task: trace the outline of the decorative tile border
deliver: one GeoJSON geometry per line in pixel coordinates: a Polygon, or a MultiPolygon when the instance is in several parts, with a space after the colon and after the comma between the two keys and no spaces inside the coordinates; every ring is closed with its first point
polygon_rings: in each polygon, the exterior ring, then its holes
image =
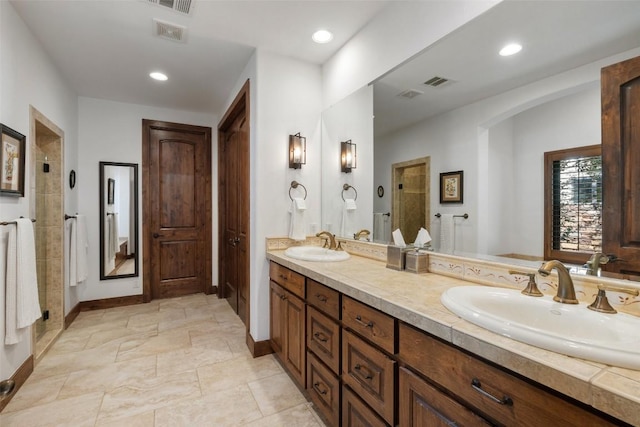
{"type": "MultiPolygon", "coordinates": [[[[346,251],[351,254],[368,258],[380,261],[386,261],[387,257],[387,245],[363,241],[349,240],[337,237],[335,241],[340,242],[342,248],[346,251]]],[[[293,246],[322,246],[324,239],[313,236],[307,236],[305,241],[295,241],[286,237],[270,237],[266,238],[266,250],[284,250],[293,246]]]]}

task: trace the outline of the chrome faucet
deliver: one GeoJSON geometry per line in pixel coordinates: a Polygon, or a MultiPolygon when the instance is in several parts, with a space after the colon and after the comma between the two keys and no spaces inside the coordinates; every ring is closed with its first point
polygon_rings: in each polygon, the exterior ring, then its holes
{"type": "Polygon", "coordinates": [[[364,236],[368,242],[369,239],[370,231],[366,229],[363,229],[354,234],[354,239],[356,240],[360,240],[361,237],[364,236]]]}
{"type": "Polygon", "coordinates": [[[325,242],[323,246],[324,248],[328,247],[328,249],[332,250],[336,250],[337,248],[336,240],[335,239],[335,235],[327,231],[322,231],[318,233],[317,232],[316,237],[323,237],[325,238],[325,242]]]}
{"type": "Polygon", "coordinates": [[[590,258],[585,265],[587,268],[587,275],[599,276],[601,265],[607,264],[610,261],[610,257],[600,252],[595,252],[590,258]]]}
{"type": "Polygon", "coordinates": [[[579,302],[576,297],[574,285],[568,270],[560,261],[552,260],[542,264],[538,271],[541,275],[545,277],[549,275],[552,269],[556,268],[558,275],[558,287],[556,296],[553,299],[558,302],[568,304],[578,304],[579,302]]]}

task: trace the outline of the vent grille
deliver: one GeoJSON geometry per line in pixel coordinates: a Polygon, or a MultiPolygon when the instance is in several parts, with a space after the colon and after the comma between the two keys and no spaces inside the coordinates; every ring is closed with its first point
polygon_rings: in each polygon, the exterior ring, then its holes
{"type": "Polygon", "coordinates": [[[154,29],[154,34],[159,37],[170,40],[178,42],[186,42],[187,28],[182,26],[154,19],[153,21],[154,29]]]}
{"type": "Polygon", "coordinates": [[[400,97],[403,97],[409,99],[411,99],[417,96],[424,94],[424,92],[412,89],[410,89],[404,91],[397,95],[400,97]]]}
{"type": "Polygon", "coordinates": [[[450,81],[449,79],[443,77],[435,76],[431,78],[424,82],[425,85],[433,87],[438,87],[450,81]]]}
{"type": "Polygon", "coordinates": [[[156,4],[164,7],[169,8],[175,11],[186,15],[190,14],[193,8],[194,0],[146,0],[150,3],[156,4]]]}

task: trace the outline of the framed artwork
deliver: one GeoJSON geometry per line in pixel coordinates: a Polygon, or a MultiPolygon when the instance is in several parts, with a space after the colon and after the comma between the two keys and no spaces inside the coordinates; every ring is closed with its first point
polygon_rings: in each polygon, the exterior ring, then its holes
{"type": "Polygon", "coordinates": [[[440,173],[440,203],[463,203],[463,171],[455,171],[453,172],[440,173]]]}
{"type": "Polygon", "coordinates": [[[7,196],[24,197],[25,175],[26,141],[26,137],[18,132],[4,125],[0,124],[1,137],[0,156],[0,196],[7,196]]]}
{"type": "Polygon", "coordinates": [[[115,184],[115,180],[111,178],[109,178],[107,182],[108,182],[107,203],[109,205],[113,205],[114,203],[115,184]]]}

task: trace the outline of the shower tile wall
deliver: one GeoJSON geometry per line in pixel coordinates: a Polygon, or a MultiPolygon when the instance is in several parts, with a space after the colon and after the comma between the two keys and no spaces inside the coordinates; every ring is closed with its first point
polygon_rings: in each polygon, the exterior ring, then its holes
{"type": "Polygon", "coordinates": [[[415,240],[418,230],[425,225],[423,221],[425,217],[425,207],[426,195],[425,191],[426,185],[426,173],[424,165],[410,167],[404,168],[403,177],[403,189],[402,193],[403,201],[403,235],[411,242],[415,240]]]}

